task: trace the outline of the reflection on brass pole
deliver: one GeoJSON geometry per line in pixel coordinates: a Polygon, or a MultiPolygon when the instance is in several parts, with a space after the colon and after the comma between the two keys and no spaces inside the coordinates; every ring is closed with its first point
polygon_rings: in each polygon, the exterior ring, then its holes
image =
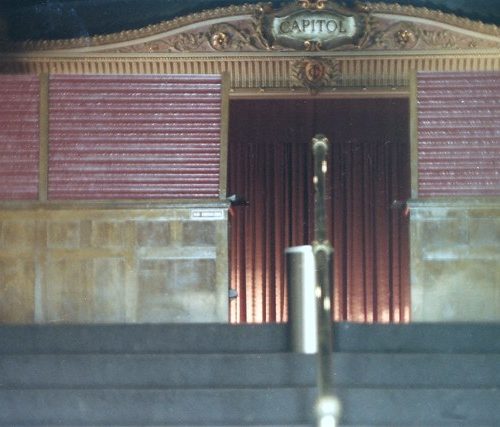
{"type": "Polygon", "coordinates": [[[316,268],[316,285],[315,289],[316,295],[318,323],[317,381],[318,385],[318,398],[316,408],[317,427],[336,427],[339,421],[341,408],[340,403],[333,393],[332,374],[332,306],[330,292],[331,285],[333,249],[327,238],[326,225],[326,214],[325,191],[327,165],[328,139],[323,135],[316,135],[312,140],[312,147],[314,163],[314,176],[313,180],[315,192],[314,201],[314,217],[315,221],[314,232],[314,240],[312,245],[316,268]]]}

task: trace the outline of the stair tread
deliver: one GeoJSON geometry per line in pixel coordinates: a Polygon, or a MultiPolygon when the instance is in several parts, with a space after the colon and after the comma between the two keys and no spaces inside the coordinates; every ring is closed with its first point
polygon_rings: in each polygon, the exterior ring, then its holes
{"type": "MultiPolygon", "coordinates": [[[[315,384],[315,356],[290,353],[272,353],[268,354],[212,354],[206,355],[136,354],[102,355],[96,354],[72,355],[0,355],[0,387],[15,386],[21,387],[48,386],[61,387],[73,384],[81,386],[96,387],[104,385],[127,386],[150,386],[167,384],[172,387],[213,386],[240,386],[245,385],[274,386],[293,385],[302,386],[315,384]]],[[[338,353],[333,356],[334,377],[337,384],[389,385],[393,386],[402,384],[416,386],[422,385],[471,386],[500,386],[500,355],[490,354],[478,355],[472,354],[412,354],[338,353]]]]}
{"type": "MultiPolygon", "coordinates": [[[[52,423],[65,426],[80,422],[86,422],[92,425],[112,424],[127,422],[132,424],[145,423],[168,423],[173,426],[194,423],[201,425],[217,423],[253,425],[280,423],[308,423],[311,419],[311,411],[316,397],[314,388],[291,389],[231,389],[187,391],[183,390],[58,390],[25,390],[12,392],[0,391],[0,425],[10,425],[23,422],[28,425],[35,423],[52,423]]],[[[422,425],[476,425],[487,424],[494,425],[500,423],[498,404],[500,397],[500,389],[475,390],[437,389],[433,390],[383,389],[357,389],[339,389],[338,394],[343,404],[343,422],[353,424],[386,423],[392,425],[409,424],[417,418],[422,425]]]]}
{"type": "MultiPolygon", "coordinates": [[[[0,426],[81,426],[133,427],[138,426],[261,426],[310,426],[317,391],[315,385],[315,356],[289,353],[289,326],[284,324],[260,325],[194,324],[184,325],[98,325],[0,326],[0,426]]],[[[344,412],[341,426],[456,426],[500,426],[500,324],[380,325],[335,324],[334,379],[344,412]]]]}
{"type": "MultiPolygon", "coordinates": [[[[283,352],[289,349],[289,326],[285,324],[245,325],[211,324],[138,324],[132,325],[21,325],[0,327],[0,354],[14,353],[78,353],[83,352],[118,353],[122,352],[137,353],[167,352],[172,353],[208,353],[283,352]]],[[[407,324],[371,324],[335,323],[334,328],[334,339],[336,352],[383,352],[402,353],[406,352],[427,353],[439,352],[444,353],[500,353],[500,324],[423,324],[419,323],[407,324]]]]}

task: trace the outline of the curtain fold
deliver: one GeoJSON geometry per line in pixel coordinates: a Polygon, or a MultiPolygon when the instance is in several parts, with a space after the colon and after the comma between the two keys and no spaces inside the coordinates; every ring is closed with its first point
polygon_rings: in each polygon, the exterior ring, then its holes
{"type": "Polygon", "coordinates": [[[290,246],[310,244],[313,237],[313,201],[311,139],[316,133],[324,133],[330,140],[328,193],[329,234],[335,253],[334,319],[364,322],[400,322],[409,320],[408,221],[399,206],[410,195],[408,115],[407,100],[400,99],[366,100],[236,100],[231,102],[228,181],[229,192],[248,198],[249,206],[232,207],[230,255],[231,286],[238,291],[239,298],[231,304],[231,322],[279,322],[287,320],[287,294],[283,251],[290,246]]]}

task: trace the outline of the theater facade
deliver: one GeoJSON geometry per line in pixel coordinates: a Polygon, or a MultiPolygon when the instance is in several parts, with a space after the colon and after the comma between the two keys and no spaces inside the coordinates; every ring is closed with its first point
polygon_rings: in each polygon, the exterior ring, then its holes
{"type": "Polygon", "coordinates": [[[362,2],[352,7],[319,0],[290,2],[279,9],[266,4],[247,4],[206,10],[137,29],[83,38],[2,43],[0,62],[0,296],[0,323],[282,322],[287,320],[287,290],[283,252],[287,247],[311,243],[313,229],[311,139],[317,133],[325,133],[331,144],[328,168],[330,236],[335,252],[334,319],[362,322],[500,321],[500,27],[414,6],[362,2]]]}

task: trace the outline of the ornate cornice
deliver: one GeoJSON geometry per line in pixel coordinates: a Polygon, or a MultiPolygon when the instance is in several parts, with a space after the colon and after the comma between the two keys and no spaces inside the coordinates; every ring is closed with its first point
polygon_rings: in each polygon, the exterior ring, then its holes
{"type": "Polygon", "coordinates": [[[430,55],[421,52],[407,53],[380,54],[376,51],[356,53],[342,53],[333,55],[328,52],[299,52],[258,54],[244,53],[229,55],[225,52],[206,54],[112,54],[100,53],[94,54],[80,53],[68,55],[63,54],[48,56],[43,52],[31,55],[5,55],[0,58],[0,73],[12,74],[23,73],[120,74],[216,74],[227,72],[231,79],[232,96],[299,96],[299,94],[324,96],[351,96],[355,93],[359,96],[407,96],[407,89],[413,71],[487,71],[500,72],[500,55],[495,51],[478,53],[473,50],[453,52],[449,51],[430,55]]]}
{"type": "Polygon", "coordinates": [[[138,40],[173,31],[207,21],[242,15],[253,15],[258,5],[245,4],[245,5],[216,8],[176,18],[147,26],[142,28],[123,31],[115,33],[88,37],[54,40],[26,41],[9,45],[9,50],[22,51],[59,50],[84,48],[102,46],[138,40]]]}
{"type": "Polygon", "coordinates": [[[418,24],[414,21],[404,20],[399,19],[389,20],[381,19],[379,15],[373,14],[367,22],[369,29],[366,33],[364,40],[359,45],[359,49],[385,51],[401,51],[422,50],[420,51],[447,50],[489,48],[500,48],[500,37],[491,36],[487,38],[475,37],[469,33],[465,34],[460,27],[443,27],[439,25],[433,25],[427,22],[418,24]]]}
{"type": "Polygon", "coordinates": [[[379,2],[375,3],[365,2],[359,2],[356,7],[359,11],[370,13],[400,15],[434,21],[438,23],[445,24],[471,31],[487,35],[500,37],[500,27],[492,24],[486,24],[480,21],[475,21],[467,18],[459,17],[453,14],[444,12],[437,10],[432,10],[424,7],[404,6],[397,4],[388,4],[379,2]]]}
{"type": "MultiPolygon", "coordinates": [[[[105,35],[73,39],[34,41],[6,45],[0,50],[22,52],[54,51],[126,53],[171,53],[186,52],[190,53],[270,51],[290,51],[295,49],[271,46],[263,36],[259,15],[271,9],[269,5],[246,5],[232,6],[204,11],[138,29],[105,35]]],[[[366,22],[366,27],[363,36],[356,45],[350,46],[346,50],[372,50],[455,49],[500,48],[500,27],[425,8],[392,4],[363,2],[356,5],[353,11],[363,17],[366,22]]],[[[325,2],[307,1],[295,7],[312,8],[338,8],[336,2],[325,2]]],[[[341,46],[329,50],[341,50],[346,48],[341,46]]],[[[319,46],[312,46],[313,50],[319,50],[319,46]]],[[[306,45],[303,50],[308,50],[306,45]]]]}
{"type": "Polygon", "coordinates": [[[382,90],[388,97],[406,93],[412,71],[500,71],[500,28],[423,8],[375,3],[358,3],[352,10],[331,2],[305,1],[274,11],[269,4],[236,6],[209,10],[136,30],[89,38],[67,40],[32,42],[10,47],[13,51],[0,56],[0,73],[184,74],[207,74],[228,72],[234,96],[268,96],[271,92],[281,96],[313,95],[324,96],[366,95],[372,93],[379,97],[382,90]],[[275,28],[302,32],[306,21],[311,27],[314,20],[333,26],[330,32],[339,39],[319,38],[313,31],[302,38],[283,42],[275,28]],[[340,28],[347,30],[352,27],[354,36],[349,38],[340,33],[340,28]]]}

